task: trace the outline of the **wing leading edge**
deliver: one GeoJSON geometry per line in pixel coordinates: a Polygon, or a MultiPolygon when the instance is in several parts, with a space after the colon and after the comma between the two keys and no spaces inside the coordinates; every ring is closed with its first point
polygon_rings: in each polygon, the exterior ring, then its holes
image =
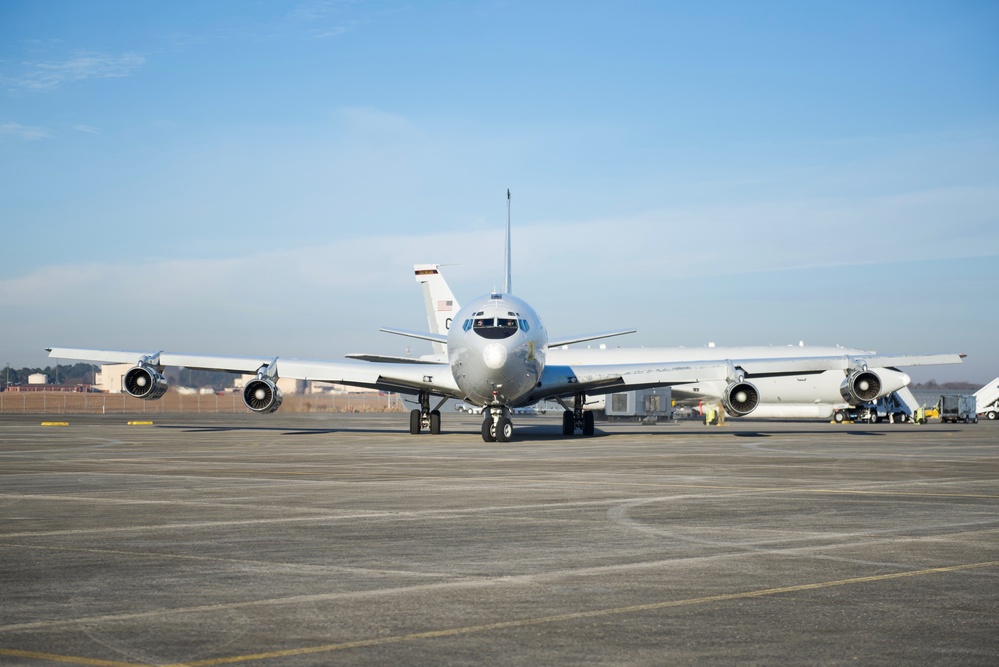
{"type": "Polygon", "coordinates": [[[411,393],[426,391],[445,396],[461,398],[447,364],[439,363],[416,364],[408,363],[384,363],[374,364],[360,360],[328,361],[281,358],[203,355],[164,352],[146,353],[131,351],[97,350],[73,348],[48,348],[50,358],[71,359],[101,363],[120,363],[145,364],[160,368],[167,366],[178,366],[198,370],[206,370],[250,374],[266,370],[275,377],[334,383],[394,392],[411,393]]]}

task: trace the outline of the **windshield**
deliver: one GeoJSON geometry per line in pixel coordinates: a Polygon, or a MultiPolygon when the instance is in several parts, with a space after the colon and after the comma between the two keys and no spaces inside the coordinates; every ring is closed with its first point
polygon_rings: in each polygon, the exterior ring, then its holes
{"type": "Polygon", "coordinates": [[[515,318],[504,318],[478,317],[474,319],[472,327],[473,331],[484,338],[491,339],[502,339],[512,336],[518,329],[518,320],[515,318]]]}

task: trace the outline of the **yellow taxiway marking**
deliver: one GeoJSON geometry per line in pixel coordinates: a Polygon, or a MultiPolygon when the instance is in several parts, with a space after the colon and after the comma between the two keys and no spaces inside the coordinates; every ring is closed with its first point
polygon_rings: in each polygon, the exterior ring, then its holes
{"type": "MultiPolygon", "coordinates": [[[[999,566],[999,561],[989,561],[861,577],[693,598],[569,613],[436,630],[384,637],[274,651],[263,652],[172,664],[166,667],[206,667],[316,654],[401,643],[418,640],[453,637],[497,630],[535,626],[570,621],[652,611],[721,602],[765,597],[798,592],[861,584],[999,566]]],[[[0,655],[84,665],[115,667],[145,667],[138,664],[0,648],[0,655]]]]}
{"type": "Polygon", "coordinates": [[[46,422],[41,422],[41,426],[69,426],[69,422],[44,421],[46,422]]]}
{"type": "Polygon", "coordinates": [[[146,667],[132,663],[96,659],[39,652],[0,648],[0,656],[19,657],[34,660],[38,660],[67,663],[78,665],[94,666],[99,667],[146,667]]]}
{"type": "Polygon", "coordinates": [[[127,424],[131,426],[136,425],[153,425],[153,421],[128,421],[127,424]]]}

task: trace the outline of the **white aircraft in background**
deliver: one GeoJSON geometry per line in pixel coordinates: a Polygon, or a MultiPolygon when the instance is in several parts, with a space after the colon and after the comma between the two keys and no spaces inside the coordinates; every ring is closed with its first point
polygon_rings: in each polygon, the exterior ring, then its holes
{"type": "MultiPolygon", "coordinates": [[[[829,419],[839,410],[876,400],[893,392],[906,392],[910,378],[897,367],[957,363],[961,363],[961,355],[878,355],[874,352],[857,349],[799,344],[795,346],[754,346],[694,348],[666,347],[571,348],[567,346],[548,348],[548,362],[555,364],[583,364],[587,365],[680,362],[728,361],[737,367],[745,360],[823,358],[846,358],[851,360],[849,368],[754,377],[753,382],[761,398],[750,414],[763,418],[804,418],[829,419]]],[[[452,322],[451,316],[459,305],[437,264],[418,264],[413,266],[416,280],[421,284],[429,326],[432,332],[446,335],[452,322]]],[[[672,396],[680,404],[696,405],[700,402],[724,407],[728,381],[722,379],[671,385],[672,396]]],[[[394,358],[369,355],[349,355],[371,361],[387,361],[394,358]]],[[[435,348],[435,354],[419,358],[431,361],[446,353],[445,348],[435,348]]],[[[732,416],[743,416],[736,411],[732,416]]]]}
{"type": "Polygon", "coordinates": [[[446,334],[385,329],[381,330],[447,345],[442,359],[371,362],[363,360],[317,361],[268,357],[247,357],[117,351],[70,348],[48,348],[50,358],[136,364],[124,374],[124,391],[133,396],[147,400],[161,398],[168,388],[163,372],[166,366],[257,374],[243,389],[243,401],[252,412],[273,413],[283,400],[276,383],[279,377],[352,385],[418,396],[420,407],[410,413],[410,433],[417,434],[426,428],[432,433],[441,433],[440,406],[451,397],[485,408],[481,434],[485,441],[510,441],[512,433],[511,410],[547,399],[574,398],[574,407],[563,414],[563,434],[594,434],[593,413],[583,409],[586,394],[600,394],[661,386],[723,384],[722,403],[731,414],[749,414],[760,404],[759,390],[745,378],[765,378],[775,375],[833,370],[848,371],[847,382],[854,390],[871,391],[879,378],[868,371],[866,363],[846,356],[772,359],[748,359],[735,363],[726,359],[628,363],[548,363],[548,349],[632,332],[615,331],[551,340],[538,314],[524,301],[511,294],[509,195],[508,190],[504,291],[479,297],[457,311],[446,334]],[[432,396],[442,399],[433,410],[430,406],[432,396]]]}

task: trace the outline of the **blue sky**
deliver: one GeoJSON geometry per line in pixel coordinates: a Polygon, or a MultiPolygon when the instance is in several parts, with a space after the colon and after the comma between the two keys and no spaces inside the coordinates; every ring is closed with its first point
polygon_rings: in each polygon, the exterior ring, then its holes
{"type": "Polygon", "coordinates": [[[640,330],[622,345],[838,344],[899,353],[964,352],[965,366],[915,370],[915,379],[987,381],[999,374],[999,223],[999,5],[993,2],[259,2],[172,3],[11,1],[0,4],[0,363],[46,365],[46,345],[332,358],[358,351],[397,353],[419,344],[376,332],[379,326],[423,328],[422,299],[411,274],[414,262],[442,262],[459,298],[470,299],[501,282],[506,187],[513,191],[514,290],[534,304],[555,335],[631,326],[640,330]]]}

